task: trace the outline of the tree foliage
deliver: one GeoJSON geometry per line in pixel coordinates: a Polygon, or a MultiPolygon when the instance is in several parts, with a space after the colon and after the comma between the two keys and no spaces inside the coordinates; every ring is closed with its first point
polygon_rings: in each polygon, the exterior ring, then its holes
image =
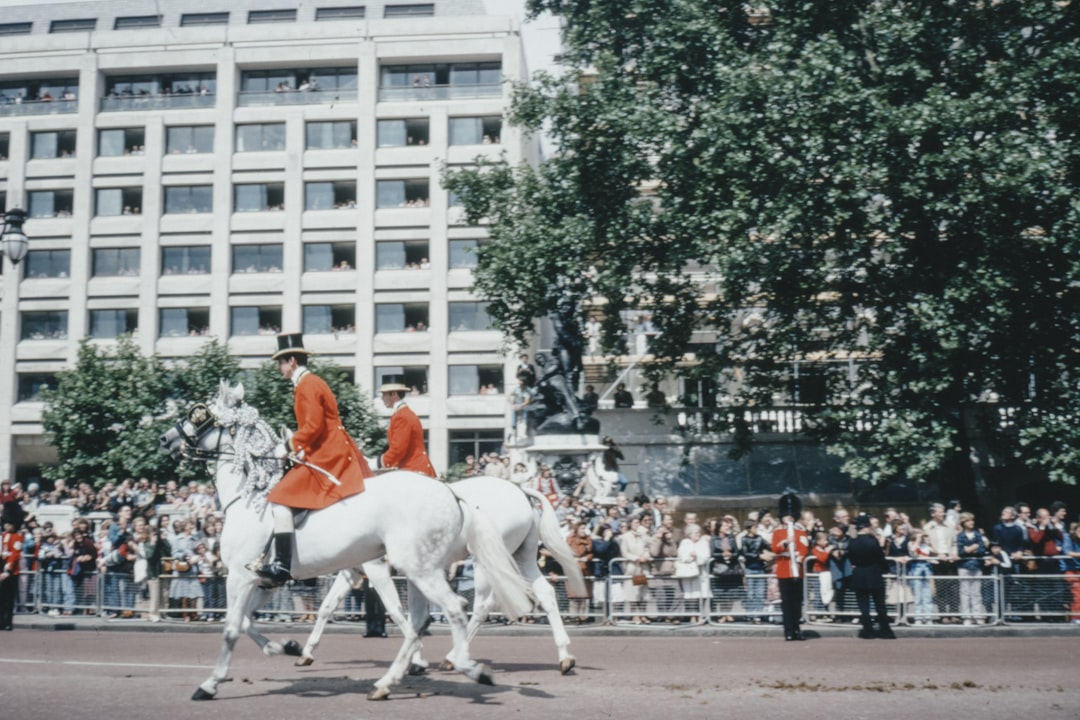
{"type": "Polygon", "coordinates": [[[1080,5],[1049,0],[828,2],[695,0],[529,0],[531,12],[550,11],[564,19],[564,76],[540,76],[516,89],[512,119],[532,131],[549,131],[559,153],[534,168],[487,163],[446,177],[472,220],[488,219],[492,240],[480,249],[477,284],[497,325],[520,342],[565,293],[604,309],[607,348],[624,331],[620,310],[651,310],[659,332],[651,373],[670,372],[692,347],[696,364],[686,374],[721,379],[722,402],[735,408],[769,405],[778,394],[790,396],[794,362],[818,371],[825,390],[808,410],[812,426],[854,477],[876,483],[941,475],[970,484],[979,468],[1021,461],[1064,481],[1080,476],[1080,370],[1080,123],[1080,5]]]}

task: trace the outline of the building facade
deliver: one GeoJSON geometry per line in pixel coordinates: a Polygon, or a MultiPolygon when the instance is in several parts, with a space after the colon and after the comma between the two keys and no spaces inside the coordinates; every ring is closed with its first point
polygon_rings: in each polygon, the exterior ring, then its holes
{"type": "Polygon", "coordinates": [[[294,6],[257,0],[109,1],[11,7],[0,23],[0,205],[27,210],[30,253],[16,269],[5,259],[0,294],[0,477],[28,480],[56,457],[42,434],[40,392],[60,370],[71,366],[84,336],[105,345],[130,332],[145,353],[183,359],[216,337],[250,369],[272,354],[278,331],[303,331],[307,347],[352,372],[362,389],[375,389],[386,374],[403,374],[415,391],[410,403],[423,419],[433,460],[440,471],[466,454],[500,444],[514,367],[500,351],[501,335],[489,328],[484,304],[470,292],[476,248],[486,238],[483,227],[467,226],[440,182],[442,167],[470,165],[478,155],[518,162],[532,158],[536,148],[502,120],[511,92],[505,80],[526,77],[520,35],[514,19],[485,15],[483,0],[438,0],[428,3],[328,0],[294,6]]]}

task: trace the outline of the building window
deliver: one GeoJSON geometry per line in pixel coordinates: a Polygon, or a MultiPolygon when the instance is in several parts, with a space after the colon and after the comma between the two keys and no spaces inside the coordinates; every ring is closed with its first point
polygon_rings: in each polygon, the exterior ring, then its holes
{"type": "Polygon", "coordinates": [[[350,271],[356,267],[356,247],[354,243],[307,243],[304,247],[304,272],[311,272],[350,271]]]}
{"type": "Polygon", "coordinates": [[[343,149],[357,147],[357,121],[338,121],[336,122],[308,122],[306,126],[306,149],[343,149]]]}
{"type": "Polygon", "coordinates": [[[376,333],[425,332],[428,328],[428,305],[424,303],[384,303],[376,305],[376,333]]]}
{"type": "Polygon", "coordinates": [[[100,106],[103,111],[117,111],[210,108],[215,106],[216,76],[214,72],[187,71],[167,74],[125,75],[110,76],[105,78],[105,95],[100,106]]]}
{"type": "Polygon", "coordinates": [[[428,188],[428,180],[380,180],[376,182],[376,207],[380,209],[410,207],[426,207],[430,204],[428,188]]]}
{"type": "Polygon", "coordinates": [[[19,373],[18,390],[18,402],[38,402],[42,400],[42,391],[57,388],[57,378],[55,373],[19,373]]]}
{"type": "Polygon", "coordinates": [[[10,138],[9,133],[0,133],[0,161],[4,161],[8,160],[9,154],[9,146],[10,138]]]}
{"type": "Polygon", "coordinates": [[[296,22],[297,12],[295,9],[284,9],[280,10],[267,10],[249,11],[248,16],[248,24],[281,23],[292,22],[296,22]]]}
{"type": "Polygon", "coordinates": [[[96,216],[101,217],[127,215],[141,215],[142,197],[142,187],[138,188],[102,188],[96,190],[95,206],[96,216]]]}
{"type": "Polygon", "coordinates": [[[181,27],[189,27],[219,25],[227,25],[229,21],[230,12],[213,12],[209,13],[187,13],[182,15],[180,23],[181,27]]]}
{"type": "Polygon", "coordinates": [[[408,367],[396,366],[375,367],[374,387],[377,388],[388,382],[389,376],[405,376],[404,384],[410,388],[410,395],[428,395],[428,368],[423,366],[412,366],[408,367]]]}
{"type": "Polygon", "coordinates": [[[498,97],[502,92],[501,62],[450,63],[432,63],[401,65],[387,65],[380,68],[379,101],[386,101],[469,99],[487,97],[498,97]]]}
{"type": "Polygon", "coordinates": [[[389,147],[422,146],[427,145],[429,141],[429,118],[412,118],[410,119],[397,119],[379,120],[377,127],[377,139],[378,147],[389,147]]]}
{"type": "Polygon", "coordinates": [[[98,155],[102,157],[111,157],[136,155],[140,156],[145,154],[145,132],[143,128],[129,128],[125,129],[107,129],[99,130],[98,137],[98,155]]]}
{"type": "Polygon", "coordinates": [[[410,4],[388,5],[384,6],[384,18],[412,17],[421,16],[434,16],[435,12],[435,8],[433,3],[420,3],[418,4],[410,4]]]}
{"type": "Polygon", "coordinates": [[[449,240],[449,267],[452,269],[471,269],[477,267],[477,253],[480,242],[474,239],[466,239],[462,240],[449,240]]]}
{"type": "Polygon", "coordinates": [[[237,274],[256,273],[281,273],[283,268],[283,246],[279,244],[256,244],[252,245],[235,245],[232,250],[233,272],[237,274]]]}
{"type": "Polygon", "coordinates": [[[415,241],[381,241],[376,243],[376,270],[417,269],[430,269],[429,254],[429,244],[427,240],[417,240],[415,241]]]}
{"type": "Polygon", "coordinates": [[[68,278],[70,273],[70,250],[55,249],[57,250],[30,250],[26,258],[26,278],[68,278]]]}
{"type": "Polygon", "coordinates": [[[328,305],[312,305],[303,307],[303,320],[302,331],[306,334],[355,334],[355,305],[332,306],[328,305]]]}
{"type": "Polygon", "coordinates": [[[231,336],[274,335],[280,333],[281,321],[281,308],[269,307],[232,307],[231,312],[231,336]]]}
{"type": "Polygon", "coordinates": [[[311,182],[305,183],[305,210],[342,209],[356,208],[356,183],[352,181],[336,181],[332,182],[311,182]]]}
{"type": "Polygon", "coordinates": [[[33,218],[60,218],[71,217],[73,205],[73,190],[46,190],[44,191],[32,191],[28,193],[29,201],[29,215],[33,218]]]}
{"type": "Polygon", "coordinates": [[[284,183],[268,183],[266,184],[238,184],[234,186],[234,212],[255,212],[284,210],[284,183]]]}
{"type": "Polygon", "coordinates": [[[503,367],[499,365],[486,366],[472,365],[450,365],[449,370],[449,395],[456,395],[499,394],[503,393],[503,367]]]}
{"type": "Polygon", "coordinates": [[[271,123],[269,124],[261,124],[239,125],[236,129],[236,152],[277,151],[285,149],[285,123],[271,123]]]}
{"type": "Polygon", "coordinates": [[[76,150],[76,130],[65,130],[63,131],[35,132],[31,134],[31,159],[45,159],[74,157],[76,150]]]}
{"type": "Polygon", "coordinates": [[[499,144],[501,140],[502,117],[497,116],[481,117],[450,118],[449,125],[449,145],[458,145],[499,144]]]}
{"type": "Polygon", "coordinates": [[[357,67],[328,67],[305,69],[286,68],[262,70],[251,70],[242,72],[238,102],[239,106],[326,103],[344,101],[355,101],[357,90],[357,67]]]}
{"type": "Polygon", "coordinates": [[[317,8],[315,17],[316,21],[321,21],[343,19],[358,19],[366,17],[366,10],[365,6],[353,6],[349,7],[317,8]]]}
{"type": "Polygon", "coordinates": [[[162,249],[162,275],[178,275],[209,274],[211,265],[211,254],[209,246],[167,246],[162,249]]]}
{"type": "Polygon", "coordinates": [[[505,439],[501,430],[459,430],[449,432],[449,460],[451,465],[465,462],[466,458],[471,455],[475,458],[494,452],[499,452],[505,439]]]}
{"type": "Polygon", "coordinates": [[[112,339],[124,334],[134,333],[137,329],[138,311],[134,309],[118,309],[114,310],[90,310],[90,336],[95,339],[112,339]]]}
{"type": "Polygon", "coordinates": [[[196,213],[212,213],[212,185],[201,186],[170,186],[165,188],[165,214],[196,213]]]}
{"type": "Polygon", "coordinates": [[[451,331],[481,331],[491,329],[491,321],[487,311],[487,303],[481,302],[450,302],[449,307],[449,326],[451,331]]]}
{"type": "Polygon", "coordinates": [[[162,17],[159,15],[150,15],[148,16],[140,16],[118,17],[115,19],[114,30],[157,28],[161,26],[162,17]]]}
{"type": "Polygon", "coordinates": [[[32,22],[21,22],[17,23],[8,23],[0,24],[0,36],[10,36],[30,34],[32,30],[32,22]]]}
{"type": "Polygon", "coordinates": [[[95,30],[96,26],[96,18],[55,20],[50,23],[50,33],[81,32],[91,32],[95,30]]]}
{"type": "Polygon", "coordinates": [[[68,313],[62,309],[55,311],[29,311],[22,313],[21,332],[21,340],[52,339],[67,339],[68,313]]]}
{"type": "Polygon", "coordinates": [[[170,154],[183,154],[212,153],[214,145],[214,126],[177,126],[167,128],[166,139],[166,151],[170,154]]]}
{"type": "Polygon", "coordinates": [[[163,338],[197,336],[204,336],[209,334],[209,310],[205,308],[161,308],[160,313],[160,330],[159,337],[163,338]]]}
{"type": "Polygon", "coordinates": [[[30,80],[17,80],[0,82],[0,115],[21,115],[67,113],[72,113],[78,110],[75,91],[78,86],[78,77],[65,78],[30,80]]]}
{"type": "Polygon", "coordinates": [[[92,274],[95,277],[138,276],[140,267],[140,248],[101,248],[92,250],[92,274]]]}

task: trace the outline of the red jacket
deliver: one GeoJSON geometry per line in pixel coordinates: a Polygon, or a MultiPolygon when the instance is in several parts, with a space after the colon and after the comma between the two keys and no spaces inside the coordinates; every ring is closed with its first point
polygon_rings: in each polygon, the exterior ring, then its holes
{"type": "Polygon", "coordinates": [[[3,532],[0,536],[0,571],[15,576],[19,574],[21,553],[23,542],[23,534],[16,532],[3,532]]]}
{"type": "Polygon", "coordinates": [[[773,530],[772,537],[772,551],[776,556],[774,567],[777,579],[787,579],[803,577],[805,573],[803,562],[809,552],[809,541],[806,531],[796,525],[793,530],[795,561],[793,570],[789,548],[784,546],[784,541],[788,539],[788,531],[786,526],[780,525],[773,530]]]}
{"type": "Polygon", "coordinates": [[[382,457],[382,467],[387,468],[397,468],[435,477],[436,473],[425,449],[422,426],[418,417],[406,404],[400,403],[395,408],[391,418],[387,434],[388,440],[388,448],[382,457]]]}
{"type": "Polygon", "coordinates": [[[325,475],[303,465],[295,465],[272,490],[268,497],[270,502],[296,508],[322,509],[345,497],[364,492],[364,478],[373,475],[364,458],[341,423],[336,400],[325,381],[310,372],[305,372],[297,382],[294,392],[294,411],[298,426],[291,440],[292,449],[296,454],[303,453],[302,459],[331,473],[340,481],[341,485],[335,485],[325,475]]]}

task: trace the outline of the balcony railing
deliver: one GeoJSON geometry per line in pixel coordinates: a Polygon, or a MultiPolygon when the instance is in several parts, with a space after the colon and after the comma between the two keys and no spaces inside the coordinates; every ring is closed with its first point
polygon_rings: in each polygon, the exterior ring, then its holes
{"type": "Polygon", "coordinates": [[[502,87],[500,83],[489,83],[487,84],[464,85],[460,84],[447,85],[396,87],[384,87],[379,89],[379,102],[389,102],[436,100],[473,99],[500,97],[502,93],[502,87]]]}
{"type": "Polygon", "coordinates": [[[281,91],[239,91],[237,102],[238,106],[296,105],[317,104],[329,104],[339,102],[357,102],[358,93],[354,87],[344,89],[295,90],[281,91]]]}
{"type": "Polygon", "coordinates": [[[71,113],[78,112],[78,102],[74,99],[55,99],[53,100],[24,100],[20,102],[10,101],[0,104],[0,116],[20,116],[71,113]]]}
{"type": "Polygon", "coordinates": [[[213,93],[201,94],[183,94],[127,95],[103,97],[101,101],[101,108],[102,112],[117,111],[134,111],[202,108],[213,108],[216,103],[216,97],[213,93]]]}

